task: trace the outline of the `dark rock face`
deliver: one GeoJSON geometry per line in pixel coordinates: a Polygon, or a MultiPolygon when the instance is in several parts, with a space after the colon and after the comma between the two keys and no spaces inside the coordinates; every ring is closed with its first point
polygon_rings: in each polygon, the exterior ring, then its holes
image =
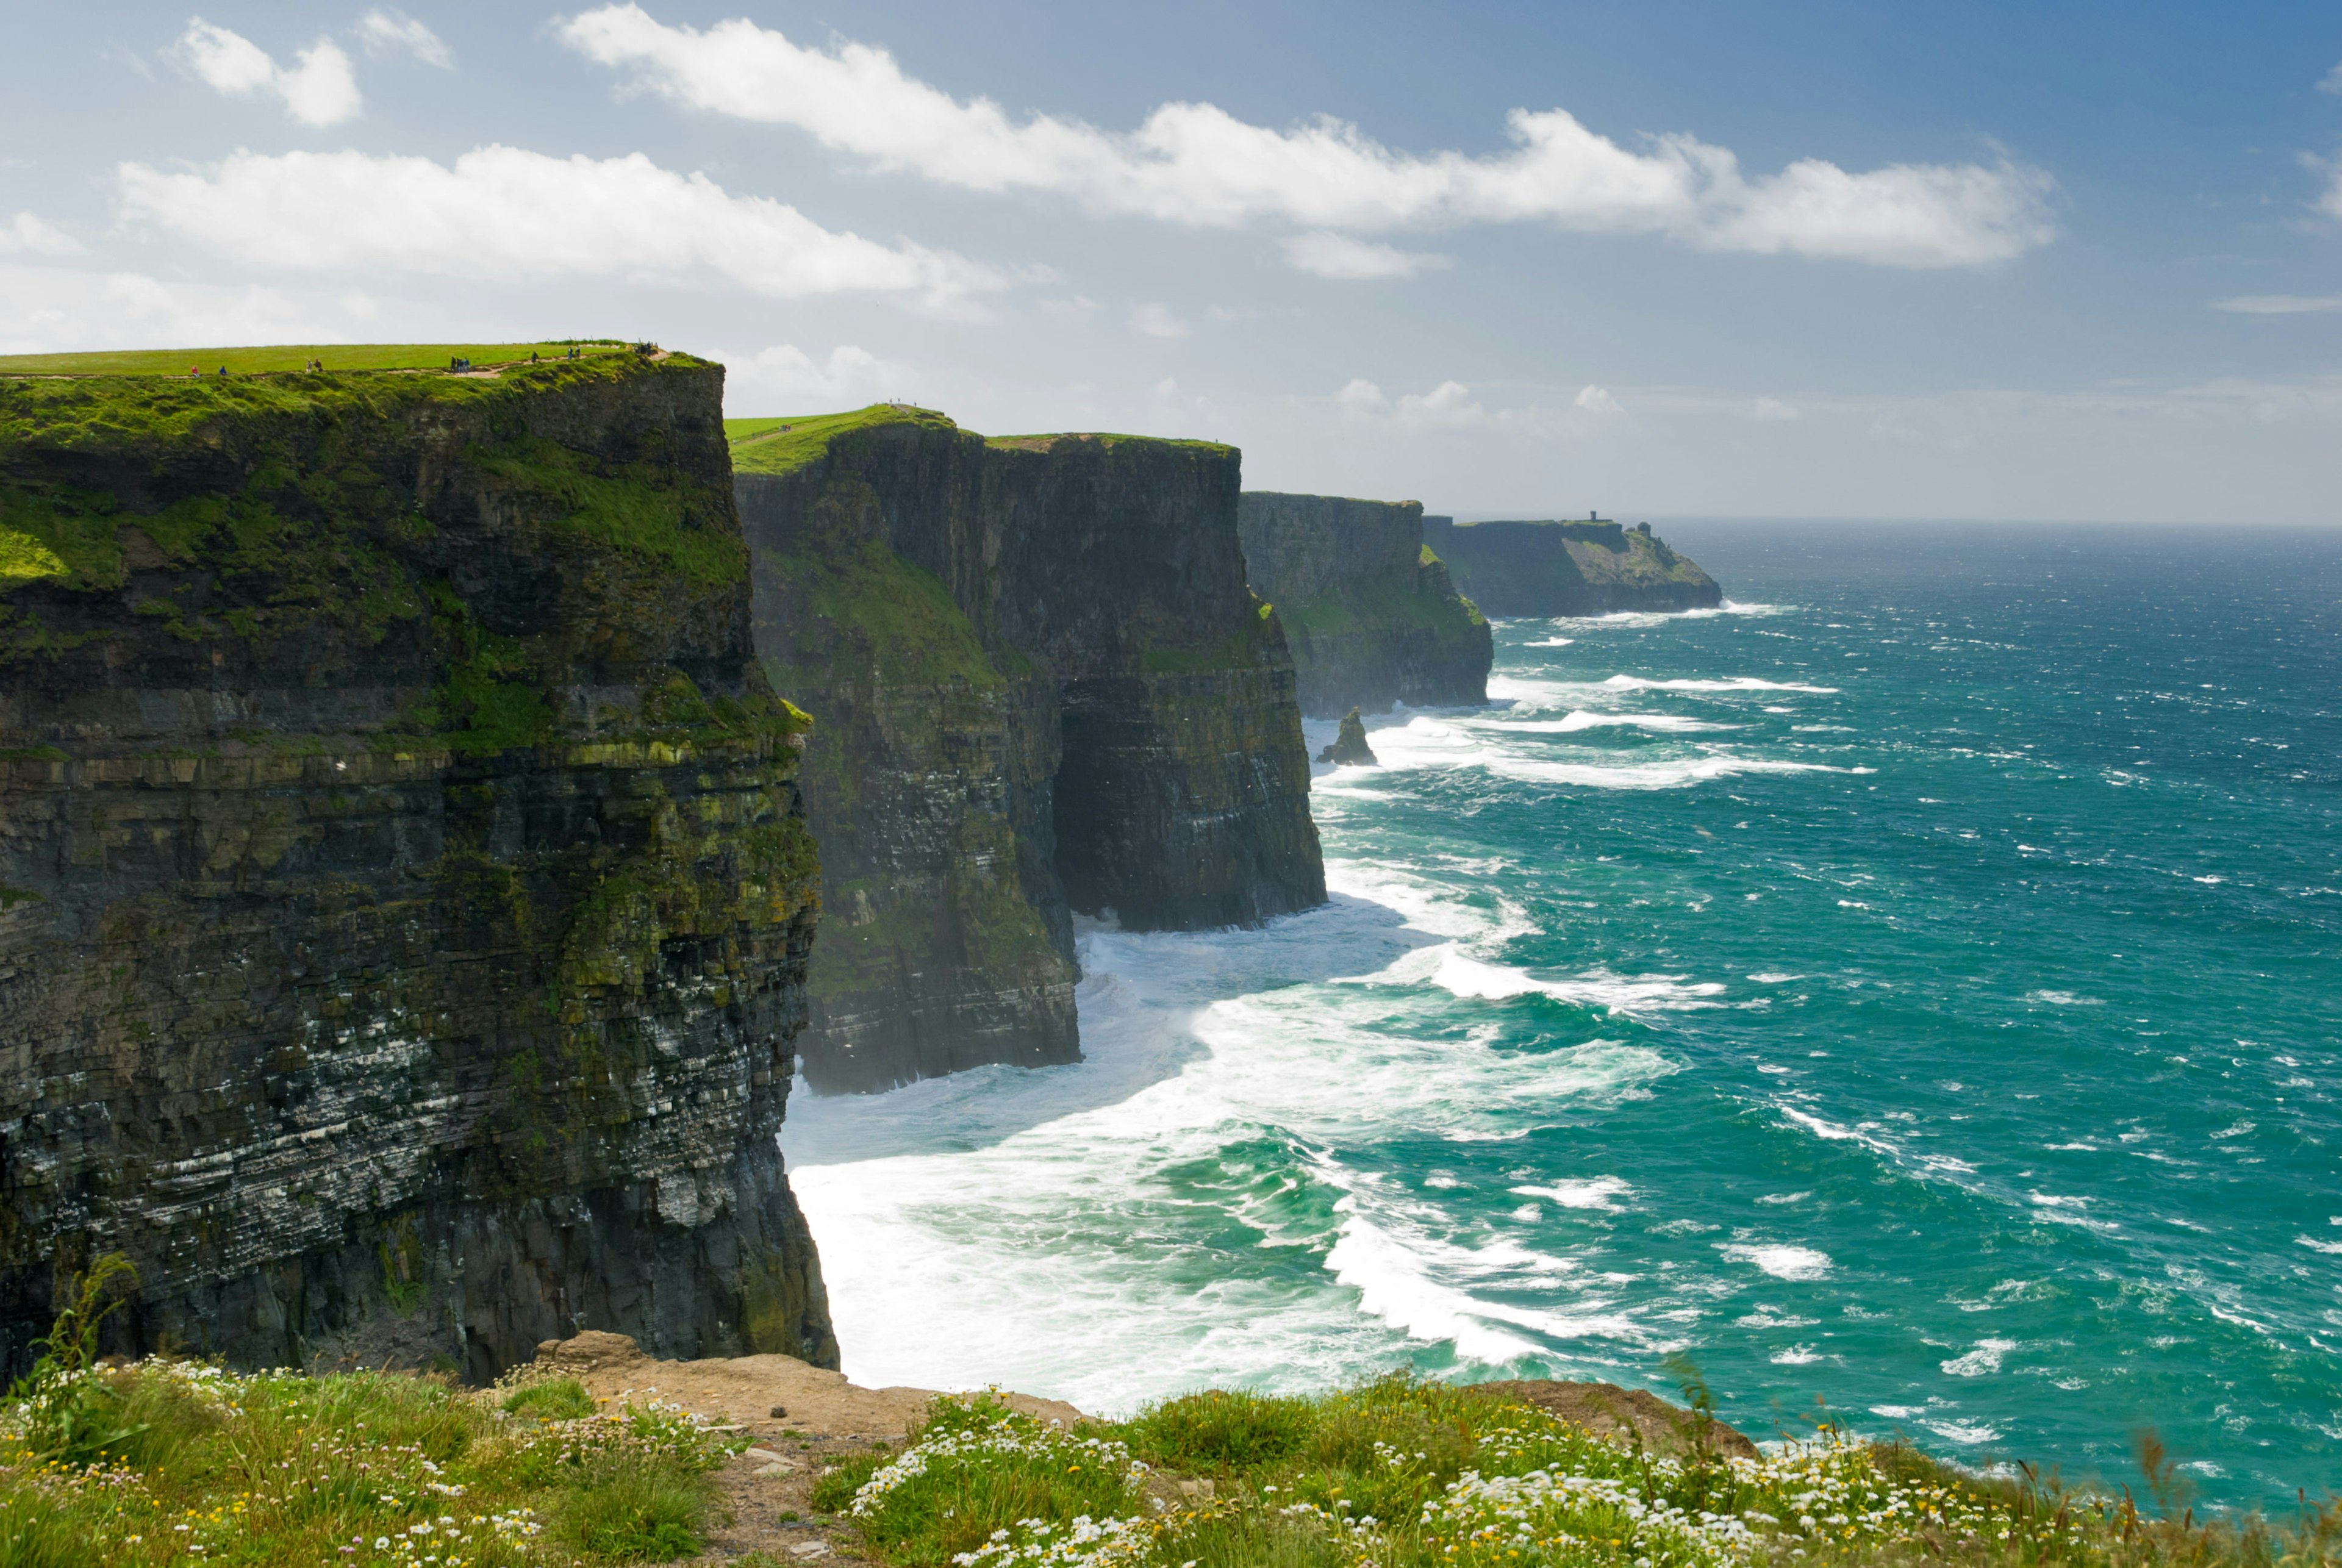
{"type": "Polygon", "coordinates": [[[1369,745],[1360,710],[1354,706],[1343,719],[1336,741],[1321,749],[1317,761],[1338,765],[1379,766],[1378,760],[1369,745]]]}
{"type": "Polygon", "coordinates": [[[1615,522],[1489,522],[1457,525],[1448,517],[1425,517],[1426,540],[1447,563],[1458,584],[1491,616],[1576,616],[1626,611],[1675,611],[1720,604],[1722,590],[1696,564],[1673,551],[1642,524],[1628,529],[1615,522]]]}
{"type": "Polygon", "coordinates": [[[1354,706],[1380,714],[1401,703],[1418,707],[1483,704],[1493,655],[1492,635],[1476,605],[1457,592],[1445,563],[1425,544],[1422,504],[1248,491],[1240,498],[1240,527],[1251,584],[1275,608],[1292,648],[1299,706],[1311,717],[1333,717],[1354,706]]]}
{"type": "Polygon", "coordinates": [[[1,625],[0,845],[0,1347],[14,1365],[51,1317],[54,1279],[103,1251],[126,1252],[140,1277],[110,1349],[186,1348],[246,1364],[441,1363],[484,1379],[578,1327],[610,1328],[676,1357],[775,1350],[836,1364],[818,1261],[776,1153],[817,903],[818,867],[796,784],[800,729],[751,653],[746,573],[721,430],[719,366],[617,357],[481,378],[378,375],[192,383],[129,378],[0,384],[1,625]]]}
{"type": "Polygon", "coordinates": [[[989,1062],[1034,1064],[1076,1060],[1071,914],[1112,914],[1132,930],[1248,925],[1324,901],[1323,864],[1307,807],[1307,768],[1281,628],[1246,587],[1236,529],[1238,454],[1206,444],[1072,435],[986,442],[936,414],[882,409],[820,423],[769,458],[742,443],[736,492],[756,564],[757,644],[776,682],[816,715],[806,775],[809,811],[824,848],[827,918],[816,960],[804,1071],[822,1091],[871,1090],[989,1062]]]}

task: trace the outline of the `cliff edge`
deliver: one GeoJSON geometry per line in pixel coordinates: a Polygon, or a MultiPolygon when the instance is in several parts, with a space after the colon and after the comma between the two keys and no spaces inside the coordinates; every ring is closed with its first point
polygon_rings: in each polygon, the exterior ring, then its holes
{"type": "Polygon", "coordinates": [[[1248,925],[1325,901],[1290,657],[1277,619],[1247,588],[1236,527],[1239,454],[1215,444],[1088,434],[985,439],[929,411],[882,405],[816,419],[734,423],[737,500],[755,559],[756,644],[774,679],[816,716],[805,774],[809,813],[824,850],[826,922],[815,958],[803,1071],[818,1090],[871,1090],[992,1062],[1034,1065],[1077,1059],[1072,914],[1112,915],[1130,930],[1248,925]]]}
{"type": "Polygon", "coordinates": [[[582,1326],[614,1330],[681,1357],[772,1350],[836,1364],[819,1265],[776,1151],[817,904],[818,866],[795,781],[802,720],[775,695],[750,644],[748,559],[734,509],[716,365],[616,353],[486,371],[0,378],[0,1349],[14,1365],[53,1314],[53,1282],[98,1253],[125,1252],[140,1273],[110,1348],[172,1347],[246,1364],[441,1364],[485,1379],[582,1326]]]}
{"type": "Polygon", "coordinates": [[[1440,556],[1426,544],[1422,504],[1248,491],[1240,498],[1239,524],[1251,584],[1274,607],[1289,640],[1301,712],[1312,717],[1337,717],[1353,707],[1381,714],[1402,703],[1414,706],[1476,705],[1484,703],[1493,653],[1492,633],[1476,604],[1458,591],[1440,556]]]}
{"type": "Polygon", "coordinates": [[[1426,542],[1447,563],[1458,585],[1490,616],[1576,616],[1626,611],[1676,611],[1720,604],[1722,590],[1695,562],[1674,552],[1644,524],[1630,529],[1611,521],[1497,521],[1459,524],[1445,515],[1424,518],[1426,542]]]}

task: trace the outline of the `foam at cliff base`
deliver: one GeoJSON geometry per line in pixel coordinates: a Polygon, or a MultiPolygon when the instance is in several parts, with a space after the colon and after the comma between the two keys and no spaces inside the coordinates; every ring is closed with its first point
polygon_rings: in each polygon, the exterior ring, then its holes
{"type": "MultiPolygon", "coordinates": [[[[1652,1047],[1593,1037],[1569,1050],[1527,1056],[1395,1034],[1380,1024],[1392,1007],[1470,1004],[1415,967],[1462,942],[1502,940],[1514,923],[1385,866],[1349,874],[1338,861],[1330,878],[1343,901],[1251,934],[1133,934],[1092,925],[1083,934],[1085,1064],[1036,1074],[995,1068],[885,1096],[898,1108],[924,1101],[932,1118],[922,1150],[854,1161],[856,1103],[796,1102],[788,1128],[794,1181],[825,1242],[825,1262],[854,1377],[939,1387],[996,1378],[1103,1410],[1218,1379],[1300,1387],[1354,1375],[1360,1365],[1402,1365],[1427,1343],[1472,1363],[1500,1366],[1558,1343],[1638,1334],[1631,1318],[1595,1296],[1557,1310],[1514,1298],[1527,1282],[1571,1274],[1566,1256],[1506,1243],[1469,1245],[1421,1224],[1413,1197],[1353,1165],[1337,1151],[1376,1136],[1395,1114],[1426,1134],[1466,1144],[1516,1139],[1563,1107],[1636,1094],[1679,1069],[1652,1047]],[[1005,1117],[972,1145],[985,1101],[1021,1102],[1032,1090],[1096,1075],[1122,1097],[1093,1104],[1068,1089],[1046,1122],[1005,1117]],[[1281,1253],[1277,1266],[1218,1262],[1227,1225],[1281,1253]],[[1348,967],[1359,977],[1340,984],[1279,984],[1279,974],[1348,967]],[[946,1326],[924,1303],[960,1303],[946,1326]],[[996,1267],[1003,1244],[1024,1260],[1015,1271],[996,1267]]],[[[1594,978],[1531,984],[1589,995],[1671,984],[1594,978]]],[[[896,1147],[917,1139],[918,1111],[889,1107],[896,1147]]]]}

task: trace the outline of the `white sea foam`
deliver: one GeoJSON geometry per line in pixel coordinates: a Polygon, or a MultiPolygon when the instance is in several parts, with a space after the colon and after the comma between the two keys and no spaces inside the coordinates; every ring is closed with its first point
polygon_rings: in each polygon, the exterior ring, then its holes
{"type": "Polygon", "coordinates": [[[1786,691],[1817,694],[1837,694],[1842,688],[1794,682],[1776,682],[1755,677],[1656,679],[1616,674],[1602,683],[1603,687],[1613,690],[1658,690],[1696,693],[1719,693],[1757,691],[1786,691]]]}
{"type": "Polygon", "coordinates": [[[1640,1340],[1646,1336],[1627,1314],[1598,1309],[1577,1313],[1540,1311],[1486,1299],[1432,1279],[1422,1247],[1403,1245],[1379,1225],[1349,1216],[1326,1263],[1339,1282],[1358,1293],[1359,1309],[1418,1341],[1450,1341],[1461,1355],[1482,1363],[1499,1363],[1540,1349],[1537,1341],[1508,1330],[1526,1329],[1554,1342],[1590,1337],[1640,1340]]]}
{"type": "MultiPolygon", "coordinates": [[[[1497,1242],[1466,1247],[1445,1237],[1431,1192],[1350,1172],[1330,1150],[1378,1137],[1393,1120],[1457,1144],[1522,1138],[1566,1108],[1640,1094],[1681,1066],[1649,1045],[1599,1039],[1538,1054],[1491,1049],[1496,1032],[1425,1041],[1385,1029],[1389,993],[1517,994],[1506,970],[1466,951],[1530,930],[1517,911],[1394,864],[1336,860],[1329,869],[1334,904],[1253,932],[1134,934],[1087,922],[1081,926],[1083,1064],[1039,1073],[988,1068],[873,1098],[794,1101],[785,1137],[794,1182],[816,1231],[850,1373],[862,1381],[953,1387],[996,1378],[1102,1409],[1232,1376],[1284,1387],[1340,1383],[1365,1366],[1403,1363],[1408,1340],[1447,1340],[1466,1361],[1505,1361],[1585,1338],[1641,1339],[1642,1332],[1572,1260],[1497,1242]],[[1214,1260],[1227,1221],[1248,1227],[1289,1264],[1214,1260]],[[1196,1170],[1219,1171],[1203,1204],[1170,1193],[1196,1170]],[[947,1326],[930,1309],[938,1298],[963,1303],[947,1326]],[[1322,978],[1346,964],[1357,972],[1346,984],[1322,978]],[[1018,1269],[998,1268],[1003,1248],[1020,1255],[1018,1269]]],[[[1599,970],[1565,978],[1521,977],[1521,988],[1650,1008],[1688,1005],[1711,990],[1678,975],[1621,976],[1599,970]]],[[[1528,1196],[1592,1213],[1612,1209],[1631,1189],[1619,1176],[1556,1182],[1528,1196]]]]}
{"type": "Polygon", "coordinates": [[[1546,639],[1527,642],[1521,644],[1526,647],[1545,647],[1549,648],[1571,645],[1576,640],[1569,637],[1556,636],[1546,639]]]}
{"type": "Polygon", "coordinates": [[[1405,973],[1408,979],[1425,979],[1458,997],[1496,999],[1537,993],[1558,1000],[1590,1004],[1629,1014],[1716,1006],[1712,999],[1726,989],[1719,982],[1691,982],[1683,974],[1651,974],[1626,977],[1599,967],[1566,978],[1542,978],[1517,968],[1474,958],[1455,947],[1442,947],[1407,955],[1395,965],[1393,973],[1405,973]]]}
{"type": "Polygon", "coordinates": [[[2016,1342],[1996,1338],[1987,1338],[1977,1342],[1974,1348],[1963,1355],[1942,1362],[1939,1368],[1945,1374],[1964,1377],[1976,1377],[1999,1373],[2007,1353],[2017,1348],[2016,1342]]]}
{"type": "Polygon", "coordinates": [[[1630,1194],[1633,1189],[1626,1182],[1616,1176],[1604,1176],[1582,1181],[1555,1183],[1548,1185],[1516,1185],[1508,1189],[1513,1193],[1548,1199],[1566,1208],[1616,1212],[1619,1206],[1610,1200],[1630,1194]]]}
{"type": "Polygon", "coordinates": [[[1502,734],[1567,734],[1605,727],[1634,727],[1659,733],[1695,733],[1734,729],[1739,726],[1675,714],[1631,713],[1603,713],[1576,709],[1558,721],[1488,721],[1484,727],[1502,734]]]}
{"type": "Polygon", "coordinates": [[[1725,616],[1768,616],[1793,612],[1797,606],[1757,603],[1745,604],[1727,600],[1716,606],[1702,606],[1676,611],[1616,611],[1593,616],[1556,618],[1553,624],[1593,630],[1637,629],[1654,627],[1678,621],[1696,621],[1725,616]]]}
{"type": "Polygon", "coordinates": [[[1815,1249],[1782,1243],[1715,1243],[1718,1251],[1728,1259],[1751,1264],[1773,1277],[1794,1281],[1806,1281],[1825,1278],[1835,1265],[1827,1254],[1815,1249]]]}
{"type": "Polygon", "coordinates": [[[1487,764],[1492,773],[1524,782],[1558,784],[1606,789],[1639,790],[1672,789],[1750,774],[1863,773],[1870,770],[1712,753],[1697,756],[1609,765],[1593,764],[1546,762],[1503,756],[1487,764]]]}
{"type": "Polygon", "coordinates": [[[1947,1441],[1970,1445],[1996,1442],[2001,1436],[1997,1429],[1981,1422],[1927,1421],[1924,1423],[1928,1429],[1947,1441]]]}
{"type": "Polygon", "coordinates": [[[2036,990],[2026,994],[2024,999],[2028,1002],[2061,1006],[2100,1006],[2105,1004],[2101,1000],[2070,992],[2056,990],[2036,990]]]}
{"type": "Polygon", "coordinates": [[[1823,1358],[1809,1345],[1801,1343],[1774,1353],[1768,1359],[1775,1364],[1788,1365],[1801,1365],[1813,1363],[1823,1358]]]}

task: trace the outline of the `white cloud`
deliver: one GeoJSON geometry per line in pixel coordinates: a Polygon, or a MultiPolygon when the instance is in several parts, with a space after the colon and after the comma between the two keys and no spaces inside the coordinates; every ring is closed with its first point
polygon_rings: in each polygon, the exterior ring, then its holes
{"type": "Polygon", "coordinates": [[[2342,95],[2342,63],[2338,63],[2317,83],[2317,90],[2325,93],[2342,95]]]}
{"type": "Polygon", "coordinates": [[[1313,229],[1369,231],[1477,223],[1541,222],[1573,230],[1662,234],[1705,248],[1828,256],[1907,266],[1974,265],[2014,257],[2051,239],[2047,175],[2024,166],[1896,165],[1858,174],[1811,158],[1751,181],[1730,151],[1683,135],[1644,136],[1637,151],[1588,130],[1562,109],[1510,112],[1511,152],[1479,158],[1447,151],[1423,157],[1389,151],[1352,125],[1325,116],[1284,131],[1243,123],[1208,103],[1166,103],[1127,135],[1045,114],[1017,121],[986,97],[963,102],[905,74],[886,50],[846,41],[826,52],[742,18],[702,29],[663,25],[632,3],[600,6],[558,24],[559,36],[598,64],[632,69],[635,83],[694,108],[806,130],[826,145],[951,185],[984,191],[1034,189],[1065,193],[1104,211],[1221,226],[1265,217],[1313,229]]]}
{"type": "Polygon", "coordinates": [[[1143,335],[1162,339],[1175,339],[1187,336],[1191,329],[1163,305],[1151,303],[1141,305],[1134,312],[1130,321],[1131,330],[1143,335]]]}
{"type": "Polygon", "coordinates": [[[157,344],[330,343],[348,340],[345,325],[323,302],[293,299],[274,289],[257,286],[226,287],[161,280],[134,272],[102,273],[62,266],[0,265],[0,351],[26,353],[152,346],[157,344]]]}
{"type": "Polygon", "coordinates": [[[1444,382],[1428,394],[1402,395],[1396,404],[1395,416],[1400,424],[1417,426],[1459,426],[1480,424],[1486,416],[1481,405],[1472,399],[1466,385],[1451,380],[1444,382]]]}
{"type": "Polygon", "coordinates": [[[884,359],[857,345],[840,345],[818,361],[794,345],[772,346],[753,355],[726,356],[726,407],[766,413],[809,413],[865,406],[882,400],[916,400],[920,376],[911,367],[884,359]]]}
{"type": "Polygon", "coordinates": [[[328,38],[298,52],[295,67],[280,68],[265,51],[234,32],[194,16],[176,45],[182,60],[197,77],[223,95],[240,96],[265,90],[282,99],[293,118],[315,126],[333,125],[360,115],[363,105],[348,55],[328,38]]]}
{"type": "Polygon", "coordinates": [[[1335,403],[1346,421],[1386,420],[1407,428],[1450,428],[1478,424],[1486,419],[1486,410],[1472,398],[1468,386],[1452,380],[1443,382],[1426,394],[1405,394],[1393,402],[1375,382],[1355,377],[1336,394],[1335,403]]]}
{"type": "Polygon", "coordinates": [[[447,46],[426,25],[395,8],[368,10],[356,25],[360,39],[369,55],[379,56],[405,54],[426,65],[442,69],[454,69],[455,60],[447,46]]]}
{"type": "Polygon", "coordinates": [[[1576,394],[1572,405],[1578,409],[1600,414],[1613,414],[1624,413],[1624,408],[1613,394],[1599,385],[1588,385],[1576,394]]]}
{"type": "Polygon", "coordinates": [[[83,248],[73,237],[28,211],[21,211],[5,225],[0,225],[0,255],[17,254],[59,256],[79,254],[83,248]]]}
{"type": "Polygon", "coordinates": [[[1799,410],[1780,400],[1768,396],[1760,396],[1756,399],[1750,416],[1759,421],[1777,422],[1795,421],[1800,417],[1799,410]]]}
{"type": "Polygon", "coordinates": [[[2305,152],[2298,155],[2298,162],[2325,178],[2325,189],[2310,204],[2314,209],[2333,217],[2342,218],[2342,156],[2326,158],[2313,153],[2305,152]]]}
{"type": "Polygon", "coordinates": [[[1284,239],[1281,245],[1287,264],[1295,269],[1329,279],[1348,280],[1410,278],[1426,270],[1442,269],[1454,265],[1449,257],[1433,254],[1406,252],[1385,244],[1363,241],[1326,231],[1316,231],[1284,239]]]}
{"type": "Polygon", "coordinates": [[[702,175],[668,172],[639,154],[604,160],[557,157],[493,145],[462,155],[449,167],[422,157],[338,154],[235,155],[207,173],[169,173],[132,162],[118,167],[124,211],[250,264],[305,269],[378,267],[497,281],[544,276],[614,276],[639,283],[683,285],[719,283],[781,298],[855,293],[911,296],[933,307],[950,307],[975,293],[1006,286],[1001,275],[956,255],[906,243],[896,247],[824,228],[792,207],[767,198],[730,195],[702,175]]]}
{"type": "Polygon", "coordinates": [[[2263,315],[2327,313],[2342,311],[2342,295],[2308,296],[2287,295],[2237,296],[2213,302],[2212,308],[2231,313],[2263,315]]]}

